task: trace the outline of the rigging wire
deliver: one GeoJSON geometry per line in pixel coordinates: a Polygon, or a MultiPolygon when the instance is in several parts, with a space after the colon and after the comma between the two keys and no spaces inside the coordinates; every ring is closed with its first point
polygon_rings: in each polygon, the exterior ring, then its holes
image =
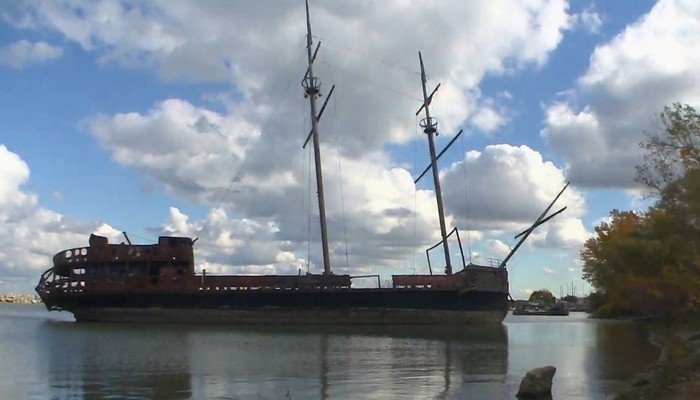
{"type": "MultiPolygon", "coordinates": [[[[417,198],[418,188],[417,183],[414,183],[414,207],[413,230],[413,273],[415,276],[416,272],[417,254],[415,250],[417,246],[417,198]]],[[[417,139],[413,141],[414,143],[414,163],[413,170],[416,171],[417,169],[418,145],[418,141],[417,139]]],[[[415,116],[415,121],[416,137],[420,136],[420,132],[418,126],[419,119],[417,114],[415,116]]]]}
{"type": "Polygon", "coordinates": [[[420,72],[392,62],[376,57],[358,50],[354,49],[348,47],[334,42],[328,39],[314,36],[325,43],[330,44],[330,45],[349,52],[354,53],[360,56],[365,60],[368,59],[403,72],[413,75],[420,75],[420,72]]]}
{"type": "MultiPolygon", "coordinates": [[[[467,192],[466,183],[467,182],[466,175],[466,171],[467,170],[463,169],[464,175],[464,182],[463,188],[465,192],[465,211],[467,226],[467,249],[469,253],[469,260],[470,264],[472,261],[471,238],[471,234],[469,228],[469,219],[467,211],[468,207],[466,201],[466,190],[467,192]]],[[[449,108],[450,115],[452,119],[457,120],[456,115],[453,108],[449,108]]],[[[441,150],[448,153],[454,154],[454,148],[449,148],[441,150]]],[[[464,149],[464,135],[461,136],[462,149],[464,149]]],[[[439,114],[438,107],[435,105],[433,105],[436,114],[439,114]]],[[[463,255],[463,249],[460,242],[459,246],[459,250],[463,255]]],[[[462,161],[462,167],[465,168],[465,163],[462,161]]],[[[461,261],[460,259],[460,264],[464,264],[463,259],[463,257],[461,261]]],[[[454,256],[454,253],[451,253],[451,256],[454,256]]],[[[460,159],[465,156],[461,155],[460,159]]],[[[464,150],[462,153],[464,154],[464,150]]],[[[466,267],[465,265],[462,267],[466,267]]]]}
{"type": "Polygon", "coordinates": [[[308,152],[309,156],[308,171],[307,198],[308,196],[307,202],[308,206],[307,208],[308,212],[307,219],[307,274],[310,273],[311,244],[311,206],[311,201],[312,193],[311,188],[312,184],[311,161],[311,156],[312,146],[309,146],[308,152]]]}
{"type": "MultiPolygon", "coordinates": [[[[304,221],[304,215],[310,207],[307,197],[308,187],[307,189],[305,184],[300,191],[302,209],[303,213],[298,216],[301,218],[300,230],[301,228],[300,238],[304,237],[306,232],[309,228],[305,224],[310,226],[310,220],[304,221]]],[[[306,174],[308,169],[310,170],[309,151],[302,151],[301,156],[302,162],[300,174],[299,175],[301,181],[306,174]]],[[[302,132],[306,132],[307,128],[307,116],[304,112],[305,105],[301,101],[300,104],[301,112],[298,114],[301,116],[303,129],[302,132]]],[[[306,269],[307,273],[309,269],[309,253],[310,251],[308,243],[310,240],[310,231],[307,237],[307,246],[306,269]]]]}
{"type": "Polygon", "coordinates": [[[340,67],[331,64],[325,61],[320,60],[319,63],[323,64],[327,66],[332,69],[334,69],[343,73],[350,77],[354,78],[374,88],[380,88],[385,90],[398,96],[406,98],[413,100],[417,100],[417,98],[408,94],[400,92],[382,84],[372,81],[352,72],[346,70],[340,67]]]}
{"type": "MultiPolygon", "coordinates": [[[[217,205],[212,208],[219,208],[228,200],[228,196],[234,192],[233,188],[236,183],[236,177],[242,173],[245,159],[241,159],[237,166],[231,169],[231,173],[227,180],[229,183],[226,189],[220,196],[218,200],[213,203],[217,205]]],[[[292,83],[296,81],[295,79],[289,79],[287,75],[281,74],[274,83],[272,87],[279,87],[285,79],[288,79],[287,85],[283,89],[280,96],[273,97],[281,102],[288,97],[292,83]]],[[[251,139],[253,135],[247,135],[244,140],[241,146],[241,153],[245,154],[250,144],[251,139]]],[[[274,114],[272,114],[258,130],[261,134],[258,138],[264,133],[272,122],[274,114]]],[[[210,212],[199,230],[201,233],[208,229],[210,223],[212,218],[212,213],[210,212]]],[[[299,56],[290,59],[282,71],[290,70],[292,63],[298,63],[299,56]]],[[[298,47],[301,43],[301,41],[297,45],[298,47]]],[[[270,108],[275,110],[275,107],[270,108]]]]}
{"type": "MultiPolygon", "coordinates": [[[[450,261],[455,256],[454,252],[451,252],[450,255],[450,261]]],[[[432,99],[426,106],[426,107],[431,105],[432,101],[432,99]]],[[[449,247],[449,241],[447,237],[445,239],[449,247]]],[[[421,100],[419,104],[423,105],[423,100],[421,100]]],[[[437,243],[442,243],[442,237],[440,242],[437,243]]],[[[460,252],[462,252],[462,250],[460,247],[460,252]]],[[[439,171],[439,165],[438,167],[438,173],[439,171]]],[[[438,114],[437,113],[433,114],[434,115],[438,114]]],[[[436,191],[434,187],[434,192],[436,191]]],[[[418,124],[415,125],[418,127],[418,124]]],[[[429,167],[432,168],[432,165],[429,167]]],[[[435,108],[435,106],[432,107],[435,108]]],[[[415,117],[418,118],[418,116],[415,117]]],[[[461,261],[460,263],[462,264],[461,261]]],[[[427,82],[426,83],[427,85],[427,82]]],[[[437,134],[436,135],[437,137],[437,134]]],[[[432,160],[431,161],[432,163],[432,160]]]]}
{"type": "Polygon", "coordinates": [[[343,225],[344,243],[345,251],[346,267],[346,271],[349,275],[349,261],[347,241],[347,236],[346,217],[344,203],[343,181],[342,172],[342,164],[341,151],[338,121],[337,106],[337,102],[335,96],[333,99],[334,109],[335,127],[337,143],[338,168],[339,172],[339,183],[341,202],[342,217],[343,225]]]}
{"type": "Polygon", "coordinates": [[[461,163],[462,164],[462,168],[464,184],[463,189],[464,189],[465,209],[465,219],[467,231],[467,239],[469,259],[469,263],[472,264],[473,260],[472,259],[471,234],[471,223],[468,210],[468,192],[467,187],[468,179],[467,181],[466,158],[466,151],[464,141],[464,137],[462,137],[460,141],[461,145],[461,152],[464,158],[461,163]]]}
{"type": "MultiPolygon", "coordinates": [[[[460,139],[462,154],[462,159],[461,159],[464,183],[465,203],[468,199],[467,181],[470,176],[466,163],[466,157],[465,134],[460,139]]],[[[469,253],[470,263],[472,262],[472,251],[471,247],[472,243],[471,233],[469,227],[471,224],[470,214],[467,212],[467,208],[465,206],[465,221],[467,224],[468,249],[469,253]]],[[[484,206],[484,212],[489,220],[496,220],[490,201],[481,201],[484,206]]],[[[448,105],[448,111],[451,117],[455,120],[457,120],[456,113],[451,105],[448,105]]],[[[476,196],[481,198],[477,200],[483,200],[478,191],[477,191],[472,194],[472,199],[476,196]]],[[[497,133],[492,136],[494,139],[501,136],[497,133]]],[[[511,246],[506,243],[505,244],[510,248],[511,246]]]]}

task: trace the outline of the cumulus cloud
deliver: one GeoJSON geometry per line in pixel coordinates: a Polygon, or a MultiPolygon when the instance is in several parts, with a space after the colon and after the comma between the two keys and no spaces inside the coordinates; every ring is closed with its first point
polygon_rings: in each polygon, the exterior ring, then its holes
{"type": "MultiPolygon", "coordinates": [[[[179,197],[217,207],[223,205],[248,218],[275,222],[279,237],[298,244],[309,230],[317,240],[317,225],[302,216],[318,213],[308,195],[308,157],[304,168],[300,145],[309,127],[304,100],[297,86],[304,65],[299,39],[303,38],[303,9],[286,5],[275,11],[253,7],[229,15],[233,10],[221,4],[217,10],[190,3],[168,3],[168,7],[141,10],[135,15],[113,9],[114,28],[90,25],[94,17],[106,12],[95,5],[81,5],[55,12],[45,4],[35,10],[40,22],[62,32],[67,37],[113,61],[139,67],[154,66],[164,78],[228,79],[243,96],[225,99],[226,114],[214,112],[182,100],[170,99],[157,104],[148,112],[97,116],[86,121],[89,130],[119,163],[141,170],[179,197]],[[147,37],[146,44],[108,33],[119,24],[130,26],[147,37]],[[175,71],[179,58],[232,67],[228,73],[195,66],[175,71]],[[275,34],[253,22],[262,15],[279,28],[275,34]],[[158,31],[141,28],[144,16],[157,20],[158,31]],[[148,53],[147,64],[139,64],[125,55],[148,53]],[[240,35],[223,28],[224,22],[248,33],[240,35]],[[80,29],[60,28],[86,19],[80,29]],[[292,60],[291,65],[271,59],[292,60]],[[180,43],[174,51],[168,43],[180,43]]],[[[343,95],[332,100],[333,121],[328,111],[321,122],[326,199],[333,254],[340,258],[346,251],[356,264],[385,264],[395,262],[436,239],[437,227],[434,196],[430,190],[416,190],[407,171],[394,165],[381,146],[415,139],[412,115],[420,87],[414,73],[416,66],[415,54],[427,40],[413,34],[417,16],[397,3],[386,3],[356,19],[358,10],[333,3],[314,5],[314,25],[324,44],[317,63],[317,73],[337,84],[343,95]],[[363,54],[382,54],[381,59],[360,57],[345,44],[362,42],[368,45],[363,54]],[[397,25],[388,35],[384,26],[388,14],[397,25]],[[355,21],[341,32],[331,28],[347,20],[355,21]],[[360,39],[382,31],[370,42],[360,39]],[[396,74],[396,65],[406,66],[396,74]],[[340,163],[342,172],[333,168],[340,163]]],[[[432,105],[438,110],[454,103],[440,125],[446,133],[466,119],[487,133],[507,122],[507,108],[492,99],[482,99],[477,85],[486,72],[498,74],[544,63],[570,24],[565,1],[546,1],[531,3],[469,3],[453,11],[467,20],[479,18],[479,24],[470,25],[443,15],[440,7],[424,6],[452,33],[437,46],[433,40],[424,55],[431,81],[444,82],[432,105]],[[503,24],[502,15],[508,15],[514,24],[503,24]],[[491,38],[487,41],[474,40],[473,36],[491,38]]]]}
{"type": "Polygon", "coordinates": [[[507,112],[505,108],[496,106],[491,99],[487,99],[484,105],[475,112],[470,123],[485,133],[490,133],[494,132],[508,121],[507,112]]]}
{"type": "Polygon", "coordinates": [[[22,186],[27,183],[31,173],[25,161],[17,154],[0,144],[0,276],[30,275],[38,279],[38,272],[51,266],[51,258],[59,249],[86,246],[89,233],[93,232],[114,238],[121,233],[106,224],[96,222],[88,223],[77,221],[50,210],[40,207],[37,196],[22,190],[22,186]]]}
{"type": "MultiPolygon", "coordinates": [[[[236,180],[235,171],[239,170],[250,142],[254,142],[260,134],[257,127],[231,115],[225,115],[197,107],[183,100],[169,99],[161,102],[146,114],[125,113],[112,116],[100,115],[85,121],[90,131],[106,149],[110,151],[114,160],[121,164],[143,171],[151,178],[161,183],[172,193],[186,199],[214,202],[221,189],[229,187],[236,180]]],[[[267,182],[271,185],[279,185],[284,182],[267,182]]]]}
{"type": "Polygon", "coordinates": [[[491,252],[493,257],[501,259],[507,255],[511,250],[510,246],[509,246],[500,240],[496,239],[489,239],[487,242],[489,248],[491,252]]]}
{"type": "MultiPolygon", "coordinates": [[[[453,164],[442,173],[443,186],[455,189],[446,191],[444,198],[447,208],[456,219],[456,223],[460,226],[491,231],[511,231],[515,232],[528,226],[539,216],[562,188],[566,182],[562,171],[551,162],[543,159],[540,153],[525,146],[518,147],[505,144],[486,146],[483,152],[471,151],[466,154],[464,160],[453,164]]],[[[577,227],[582,226],[581,218],[585,212],[585,203],[582,193],[574,187],[569,187],[551,211],[566,206],[567,210],[551,222],[538,229],[538,234],[551,237],[547,245],[555,246],[565,243],[582,243],[586,236],[577,227]]]]}
{"type": "MultiPolygon", "coordinates": [[[[498,74],[544,64],[571,25],[567,2],[563,0],[539,0],[528,2],[512,0],[497,2],[465,2],[453,5],[448,14],[440,4],[423,3],[419,12],[399,1],[374,3],[365,7],[352,7],[342,1],[312,4],[313,21],[316,34],[323,43],[316,67],[318,75],[328,83],[337,83],[344,100],[336,118],[349,134],[343,144],[349,154],[359,154],[369,149],[377,150],[387,142],[405,142],[413,139],[413,112],[420,96],[420,83],[416,76],[418,50],[423,50],[430,82],[443,84],[433,106],[451,111],[441,123],[446,133],[453,132],[458,124],[473,117],[477,118],[477,124],[492,129],[503,114],[494,109],[479,110],[480,92],[476,86],[486,73],[498,74]],[[430,22],[442,28],[418,33],[414,27],[430,22]]],[[[298,4],[286,2],[270,7],[263,3],[241,7],[236,3],[209,4],[183,1],[155,1],[146,5],[99,1],[60,4],[53,2],[31,2],[27,5],[35,25],[57,31],[67,39],[98,55],[103,61],[136,68],[152,68],[164,79],[231,82],[244,101],[236,106],[255,104],[273,107],[276,118],[289,122],[300,109],[281,107],[274,100],[284,96],[290,82],[297,86],[304,69],[303,62],[304,9],[298,4]]],[[[270,139],[289,141],[290,135],[271,134],[270,139]]],[[[259,144],[268,149],[271,142],[266,140],[259,144]]],[[[282,123],[269,129],[288,126],[282,123]]]]}
{"type": "Polygon", "coordinates": [[[306,260],[298,258],[286,249],[286,243],[275,238],[277,229],[274,223],[232,218],[221,208],[212,209],[203,221],[190,221],[188,216],[175,207],[171,207],[169,220],[160,229],[160,234],[198,238],[196,244],[198,269],[205,269],[209,272],[235,274],[296,274],[299,268],[305,267],[306,260]]]}
{"type": "Polygon", "coordinates": [[[575,249],[580,247],[593,233],[586,230],[581,219],[567,218],[562,218],[548,223],[549,225],[543,233],[537,233],[533,234],[533,244],[536,246],[552,248],[571,248],[575,249]]]}
{"type": "MultiPolygon", "coordinates": [[[[172,210],[164,232],[202,235],[203,267],[224,271],[225,260],[241,266],[237,271],[291,271],[307,260],[318,267],[320,249],[315,246],[304,256],[306,240],[319,240],[312,165],[300,146],[309,130],[308,105],[298,84],[305,70],[303,7],[286,1],[273,7],[261,2],[241,7],[236,2],[208,3],[169,0],[140,3],[92,1],[64,4],[48,1],[26,2],[16,19],[26,26],[55,32],[106,64],[150,70],[164,80],[230,84],[230,92],[217,95],[217,110],[175,97],[158,102],[149,110],[129,110],[86,118],[83,125],[115,161],[138,171],[174,196],[213,209],[205,221],[194,221],[177,209],[172,210]]],[[[343,2],[312,4],[315,37],[323,43],[314,71],[324,80],[323,93],[334,83],[338,86],[320,126],[333,264],[345,265],[346,255],[353,271],[398,264],[438,238],[434,192],[416,187],[408,170],[398,167],[385,148],[425,138],[416,134],[414,112],[419,107],[420,85],[416,53],[422,49],[430,84],[443,83],[432,104],[440,119],[441,133],[449,135],[459,126],[471,124],[488,134],[507,122],[509,114],[505,101],[511,97],[506,91],[494,99],[484,98],[478,86],[484,76],[515,73],[544,65],[572,24],[566,0],[507,1],[495,2],[461,2],[447,12],[439,4],[423,3],[418,11],[402,2],[373,2],[370,10],[343,2]],[[439,29],[418,32],[415,27],[430,22],[439,29]]],[[[562,172],[531,149],[502,145],[467,154],[464,160],[442,170],[449,224],[472,230],[517,228],[534,219],[564,181],[562,172]],[[468,210],[464,205],[462,164],[469,170],[469,199],[477,202],[468,210]]],[[[572,194],[565,199],[577,219],[583,209],[583,200],[572,194]]]]}
{"type": "Polygon", "coordinates": [[[18,191],[19,186],[25,183],[29,177],[29,169],[26,163],[16,154],[8,150],[6,146],[0,144],[0,173],[3,178],[0,182],[0,202],[3,206],[0,210],[2,210],[3,221],[7,221],[11,218],[20,218],[30,213],[36,206],[37,200],[35,196],[23,193],[18,191]]]}
{"type": "Polygon", "coordinates": [[[658,126],[658,121],[654,116],[661,112],[664,106],[677,101],[696,105],[700,104],[700,72],[697,67],[700,57],[696,49],[700,34],[700,3],[678,0],[661,0],[644,16],[606,43],[599,45],[591,56],[588,70],[581,76],[570,100],[547,105],[545,127],[541,133],[549,145],[565,159],[568,178],[574,183],[583,187],[595,187],[631,189],[638,187],[633,181],[635,168],[642,160],[638,144],[645,136],[645,132],[653,132],[658,126]],[[579,106],[576,99],[585,99],[585,104],[579,106]]]}
{"type": "Polygon", "coordinates": [[[36,64],[48,61],[53,59],[58,58],[62,55],[62,48],[56,47],[44,42],[30,42],[26,40],[21,40],[0,48],[0,64],[15,69],[20,69],[30,64],[36,64]]]}

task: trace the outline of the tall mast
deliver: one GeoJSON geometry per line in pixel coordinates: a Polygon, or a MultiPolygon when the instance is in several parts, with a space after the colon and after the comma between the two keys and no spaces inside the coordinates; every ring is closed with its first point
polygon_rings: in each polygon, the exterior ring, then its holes
{"type": "Polygon", "coordinates": [[[428,137],[429,146],[431,161],[431,166],[434,183],[442,241],[445,257],[446,266],[445,271],[447,275],[452,275],[452,269],[449,250],[449,245],[447,239],[447,232],[444,215],[442,195],[439,178],[439,172],[437,164],[437,159],[434,141],[434,135],[438,135],[437,131],[438,121],[430,116],[429,104],[432,99],[432,94],[428,97],[426,86],[426,76],[422,56],[419,51],[419,56],[421,71],[421,79],[424,102],[422,107],[425,112],[425,118],[420,121],[420,125],[428,137]]]}
{"type": "Polygon", "coordinates": [[[312,36],[308,0],[306,0],[307,40],[308,68],[307,73],[302,82],[306,96],[309,97],[312,128],[312,134],[318,199],[324,267],[324,275],[331,274],[329,250],[326,219],[323,184],[321,160],[319,142],[317,108],[316,101],[319,94],[321,83],[319,79],[314,77],[313,70],[314,55],[312,55],[312,36]]]}

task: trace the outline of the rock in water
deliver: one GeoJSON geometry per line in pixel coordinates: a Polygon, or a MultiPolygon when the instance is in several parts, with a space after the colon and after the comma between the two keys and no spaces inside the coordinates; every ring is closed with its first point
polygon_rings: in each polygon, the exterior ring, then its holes
{"type": "Polygon", "coordinates": [[[546,366],[529,370],[522,380],[516,397],[522,399],[534,399],[551,398],[552,380],[557,368],[553,366],[546,366]]]}

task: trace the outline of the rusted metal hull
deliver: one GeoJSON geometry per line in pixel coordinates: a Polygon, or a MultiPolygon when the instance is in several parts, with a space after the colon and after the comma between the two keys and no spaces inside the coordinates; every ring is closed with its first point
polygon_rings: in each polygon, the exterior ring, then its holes
{"type": "Polygon", "coordinates": [[[367,324],[454,325],[480,323],[501,323],[508,311],[507,294],[495,292],[480,292],[474,291],[463,293],[447,290],[377,289],[349,289],[345,290],[318,292],[246,291],[222,293],[204,292],[159,294],[151,293],[132,293],[101,295],[90,295],[85,293],[67,294],[46,299],[48,307],[59,308],[73,313],[77,321],[177,323],[236,324],[287,324],[318,325],[367,324]]]}

